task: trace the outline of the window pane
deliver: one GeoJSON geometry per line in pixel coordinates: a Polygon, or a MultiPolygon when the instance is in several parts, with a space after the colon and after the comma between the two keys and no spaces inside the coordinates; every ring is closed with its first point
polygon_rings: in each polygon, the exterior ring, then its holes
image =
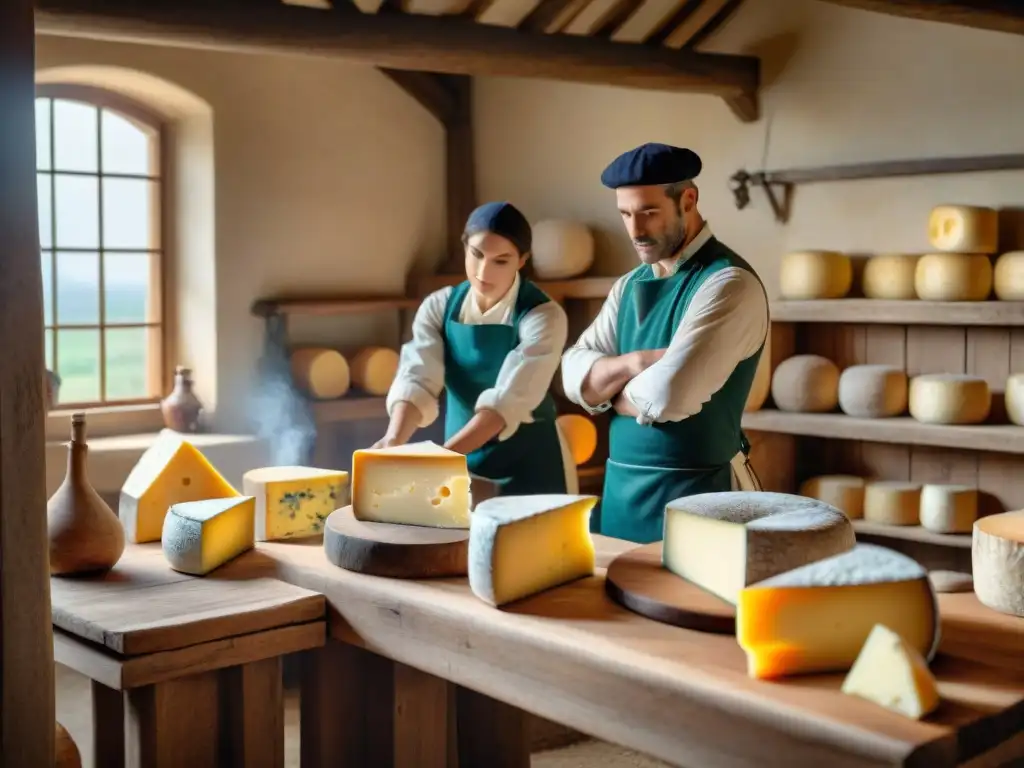
{"type": "Polygon", "coordinates": [[[45,367],[49,370],[54,370],[53,349],[53,340],[54,330],[44,330],[44,339],[45,349],[44,353],[45,359],[45,367]]]}
{"type": "Polygon", "coordinates": [[[54,324],[53,319],[53,253],[49,251],[43,251],[41,254],[41,266],[44,316],[44,325],[50,326],[54,324]]]}
{"type": "Polygon", "coordinates": [[[99,330],[59,329],[57,333],[57,373],[63,378],[59,396],[61,403],[92,402],[98,401],[100,397],[99,366],[99,330]]]}
{"type": "MultiPolygon", "coordinates": [[[[58,252],[56,261],[57,275],[57,325],[80,324],[99,325],[99,255],[94,253],[70,252],[58,252]]],[[[63,351],[58,352],[63,359],[63,351]]]]}
{"type": "Polygon", "coordinates": [[[151,214],[154,189],[154,182],[130,179],[103,178],[103,232],[104,248],[128,248],[147,249],[156,247],[151,226],[153,218],[151,214]]]}
{"type": "Polygon", "coordinates": [[[56,99],[53,105],[54,135],[54,165],[57,170],[71,171],[98,172],[98,112],[96,107],[78,102],[56,99]]]}
{"type": "Polygon", "coordinates": [[[52,247],[52,199],[51,176],[47,174],[37,174],[37,188],[40,247],[47,248],[52,247]]]}
{"type": "Polygon", "coordinates": [[[58,174],[55,181],[55,209],[57,246],[68,248],[99,248],[99,198],[98,179],[94,177],[77,177],[58,174]]]}
{"type": "Polygon", "coordinates": [[[153,257],[148,253],[105,253],[104,257],[105,321],[112,324],[121,323],[143,323],[158,320],[156,307],[149,308],[150,284],[150,264],[153,257]]]}
{"type": "Polygon", "coordinates": [[[146,389],[148,352],[147,348],[148,328],[113,328],[106,330],[106,400],[121,400],[145,398],[148,394],[146,389]]]}
{"type": "Polygon", "coordinates": [[[150,166],[150,139],[146,132],[124,117],[108,110],[101,110],[102,152],[101,165],[104,173],[119,173],[149,175],[154,175],[150,166]]]}
{"type": "Polygon", "coordinates": [[[50,136],[51,104],[49,98],[37,98],[35,103],[36,148],[37,158],[37,169],[46,170],[51,168],[51,147],[50,136]]]}

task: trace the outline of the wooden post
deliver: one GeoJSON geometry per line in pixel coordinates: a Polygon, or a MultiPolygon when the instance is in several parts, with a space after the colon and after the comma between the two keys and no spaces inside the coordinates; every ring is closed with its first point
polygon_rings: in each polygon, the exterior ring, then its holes
{"type": "Polygon", "coordinates": [[[55,730],[54,677],[46,520],[43,383],[44,374],[41,281],[35,175],[34,100],[34,25],[32,0],[5,0],[0,3],[0,149],[0,348],[3,352],[0,367],[0,723],[0,766],[53,766],[55,730]]]}
{"type": "Polygon", "coordinates": [[[466,220],[476,205],[474,132],[473,128],[472,81],[470,77],[450,76],[447,81],[455,97],[455,108],[450,120],[446,125],[446,159],[447,179],[446,183],[448,258],[442,265],[442,272],[454,274],[463,273],[463,249],[461,237],[466,220]]]}

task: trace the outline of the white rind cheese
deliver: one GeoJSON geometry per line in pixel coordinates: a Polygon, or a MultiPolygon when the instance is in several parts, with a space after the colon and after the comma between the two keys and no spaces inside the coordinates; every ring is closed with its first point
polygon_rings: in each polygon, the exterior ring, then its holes
{"type": "Polygon", "coordinates": [[[995,262],[993,279],[995,296],[1000,300],[1013,301],[1019,301],[1024,300],[1024,251],[1013,251],[1002,254],[995,262]]]}
{"type": "Polygon", "coordinates": [[[897,416],[906,411],[908,399],[908,379],[904,370],[892,366],[872,364],[850,366],[843,370],[840,376],[838,386],[838,400],[841,410],[848,415],[859,418],[883,418],[897,416]]]}
{"type": "Polygon", "coordinates": [[[865,484],[864,509],[864,519],[869,522],[898,526],[917,526],[920,522],[921,494],[922,484],[897,481],[873,481],[865,484]]]}
{"type": "Polygon", "coordinates": [[[851,259],[844,254],[832,251],[801,251],[784,254],[780,267],[780,294],[783,299],[796,300],[831,299],[844,297],[851,289],[853,278],[853,271],[851,259]]]}
{"type": "Polygon", "coordinates": [[[972,553],[974,589],[979,600],[985,605],[1000,612],[1024,618],[1024,510],[980,517],[974,524],[972,539],[972,553]]]}
{"type": "Polygon", "coordinates": [[[792,412],[828,412],[834,410],[838,402],[838,393],[840,373],[839,369],[833,362],[822,356],[808,354],[789,357],[778,365],[772,377],[771,393],[776,406],[780,410],[792,412]]]}
{"type": "Polygon", "coordinates": [[[934,207],[929,214],[928,225],[928,238],[932,246],[940,251],[954,253],[995,254],[998,249],[998,212],[992,208],[976,206],[947,204],[934,207]]]}
{"type": "Polygon", "coordinates": [[[1005,404],[1008,418],[1013,424],[1024,425],[1024,373],[1017,373],[1009,376],[1005,386],[1005,404]]]}
{"type": "Polygon", "coordinates": [[[172,505],[164,519],[161,539],[163,552],[170,566],[175,570],[194,575],[204,575],[223,565],[254,546],[254,528],[253,523],[254,499],[248,495],[230,498],[188,502],[172,505]]]}
{"type": "Polygon", "coordinates": [[[976,424],[983,422],[988,418],[991,408],[991,393],[986,380],[980,377],[966,374],[923,374],[911,378],[909,393],[909,410],[912,417],[923,423],[955,425],[976,424]]]}
{"type": "Polygon", "coordinates": [[[926,484],[922,487],[920,501],[920,523],[925,529],[939,533],[970,533],[978,515],[978,492],[976,488],[968,485],[938,484],[926,484]]]}
{"type": "Polygon", "coordinates": [[[666,506],[663,551],[663,563],[668,570],[735,605],[741,588],[769,577],[852,549],[856,541],[853,527],[843,511],[817,500],[783,493],[735,491],[694,495],[673,501],[666,506]]]}
{"type": "Polygon", "coordinates": [[[915,272],[918,255],[902,254],[883,254],[868,258],[862,276],[862,289],[865,297],[873,299],[898,300],[912,300],[917,298],[915,287],[915,272]]]}
{"type": "Polygon", "coordinates": [[[985,301],[991,292],[993,277],[993,270],[991,261],[988,256],[981,254],[940,253],[923,255],[917,261],[915,271],[915,291],[919,299],[931,301],[985,301]]]}
{"type": "Polygon", "coordinates": [[[849,475],[823,475],[810,478],[802,483],[799,491],[800,495],[819,500],[840,510],[850,519],[858,519],[863,518],[865,478],[849,475]]]}

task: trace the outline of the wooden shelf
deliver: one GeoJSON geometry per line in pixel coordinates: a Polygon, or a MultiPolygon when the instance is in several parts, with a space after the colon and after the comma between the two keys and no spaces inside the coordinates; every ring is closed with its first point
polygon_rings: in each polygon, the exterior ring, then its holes
{"type": "Polygon", "coordinates": [[[251,313],[256,316],[267,317],[275,315],[309,315],[326,316],[361,313],[399,309],[414,309],[421,303],[419,299],[407,297],[382,297],[304,297],[259,299],[251,306],[251,313]]]}
{"type": "Polygon", "coordinates": [[[311,403],[316,423],[321,424],[356,421],[370,419],[387,419],[386,398],[381,397],[357,396],[355,397],[343,397],[335,400],[319,401],[311,403]]]}
{"type": "Polygon", "coordinates": [[[742,425],[746,430],[834,439],[926,446],[1016,454],[1024,454],[1024,427],[1012,425],[984,425],[954,426],[925,424],[908,417],[873,419],[860,419],[837,413],[820,414],[782,412],[771,408],[743,414],[742,425]]]}
{"type": "Polygon", "coordinates": [[[1010,301],[952,302],[903,301],[851,298],[851,299],[775,301],[771,306],[772,322],[920,325],[985,326],[1024,326],[1024,302],[1010,301]]]}
{"type": "Polygon", "coordinates": [[[900,17],[1016,34],[1024,34],[1024,7],[1017,3],[997,0],[974,0],[970,2],[955,2],[928,0],[824,0],[834,5],[876,12],[900,17]]]}
{"type": "Polygon", "coordinates": [[[972,545],[972,534],[943,534],[930,531],[920,526],[901,526],[887,525],[861,520],[852,520],[852,524],[857,534],[909,541],[926,544],[971,549],[972,545]]]}
{"type": "MultiPolygon", "coordinates": [[[[583,277],[564,281],[535,281],[537,285],[555,301],[561,302],[567,299],[577,300],[602,299],[608,296],[612,287],[619,277],[583,277]]],[[[466,278],[460,274],[445,275],[441,274],[414,278],[411,282],[411,292],[419,296],[424,296],[441,288],[462,282],[466,278]]]]}

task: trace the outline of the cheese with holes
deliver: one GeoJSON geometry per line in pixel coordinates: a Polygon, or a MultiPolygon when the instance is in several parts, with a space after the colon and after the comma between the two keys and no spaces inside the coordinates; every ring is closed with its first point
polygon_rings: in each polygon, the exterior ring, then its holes
{"type": "Polygon", "coordinates": [[[864,499],[864,519],[869,522],[887,525],[906,526],[918,525],[920,521],[921,484],[897,481],[874,481],[866,484],[864,499]]]}
{"type": "Polygon", "coordinates": [[[998,249],[998,212],[994,209],[985,207],[962,205],[938,205],[930,211],[928,223],[928,235],[930,244],[939,251],[955,253],[995,254],[998,249]]]}
{"type": "Polygon", "coordinates": [[[871,544],[857,544],[853,550],[772,577],[741,590],[737,607],[737,639],[747,656],[749,676],[764,680],[798,674],[847,671],[852,666],[875,624],[882,623],[901,635],[909,645],[930,660],[934,654],[939,641],[939,617],[935,595],[925,569],[914,560],[898,552],[871,544]]]}
{"type": "Polygon", "coordinates": [[[780,410],[794,412],[826,412],[834,410],[838,402],[838,391],[840,372],[835,364],[823,356],[805,354],[789,357],[777,366],[772,378],[771,393],[776,406],[780,410]]]}
{"type": "Polygon", "coordinates": [[[923,255],[917,262],[915,273],[915,290],[919,299],[931,301],[985,301],[991,292],[993,276],[992,264],[988,256],[981,254],[940,253],[923,255]]]}
{"type": "Polygon", "coordinates": [[[940,699],[937,682],[922,654],[895,632],[883,624],[875,624],[841,687],[843,693],[862,698],[912,719],[920,719],[934,711],[938,706],[940,699]]]}
{"type": "Polygon", "coordinates": [[[387,394],[397,373],[399,362],[399,353],[392,349],[385,347],[376,346],[362,349],[351,359],[350,363],[352,383],[368,394],[375,396],[383,396],[387,394]]]}
{"type": "Polygon", "coordinates": [[[165,515],[172,505],[185,502],[239,496],[238,491],[228,483],[199,450],[179,433],[165,428],[159,435],[156,441],[139,459],[122,487],[119,502],[119,517],[124,527],[127,540],[134,543],[156,542],[160,540],[165,515]]]}
{"type": "Polygon", "coordinates": [[[539,494],[535,495],[496,497],[482,502],[473,510],[468,551],[468,576],[471,589],[478,598],[492,605],[500,606],[593,574],[595,569],[595,549],[590,530],[590,516],[598,497],[585,495],[539,494]]]}
{"type": "Polygon", "coordinates": [[[1015,301],[1024,300],[1024,251],[1015,251],[1002,254],[995,262],[993,279],[995,296],[1000,300],[1015,301]]]}
{"type": "Polygon", "coordinates": [[[758,411],[764,404],[770,392],[772,375],[771,362],[771,338],[772,332],[769,322],[769,328],[761,354],[744,408],[745,412],[758,411]]]}
{"type": "Polygon", "coordinates": [[[592,420],[580,414],[562,414],[556,418],[557,427],[561,432],[567,444],[574,463],[578,466],[584,464],[591,459],[596,450],[598,436],[597,429],[592,420]]]}
{"type": "Polygon", "coordinates": [[[850,291],[853,279],[853,271],[851,259],[844,254],[832,251],[812,251],[789,252],[783,256],[780,268],[780,294],[783,299],[802,300],[843,298],[850,291]]]}
{"type": "Polygon", "coordinates": [[[997,611],[1024,618],[1024,511],[1014,511],[982,517],[974,523],[972,541],[972,567],[975,593],[983,604],[997,611]]]}
{"type": "Polygon", "coordinates": [[[920,502],[920,524],[928,530],[939,533],[970,533],[978,514],[978,492],[976,488],[968,485],[942,484],[926,484],[922,487],[920,502]]]}
{"type": "Polygon", "coordinates": [[[302,348],[291,352],[291,371],[296,386],[310,397],[319,400],[336,399],[346,394],[350,386],[350,369],[347,361],[337,350],[322,348],[302,348]]]}
{"type": "Polygon", "coordinates": [[[915,287],[915,271],[919,256],[910,254],[884,254],[870,257],[865,264],[862,276],[862,290],[866,298],[893,300],[912,300],[917,298],[915,287]]]}
{"type": "Polygon", "coordinates": [[[175,504],[167,512],[162,531],[162,550],[172,569],[201,577],[254,547],[254,498],[250,496],[239,496],[225,499],[213,499],[175,504]]]}
{"type": "Polygon", "coordinates": [[[693,495],[673,501],[666,506],[662,562],[668,570],[734,605],[743,587],[783,572],[852,549],[855,543],[855,536],[851,523],[841,511],[825,503],[800,496],[780,493],[736,491],[693,495]]]}
{"type": "Polygon", "coordinates": [[[366,521],[450,528],[469,528],[471,503],[469,475],[466,456],[428,441],[388,448],[358,450],[354,452],[352,467],[352,504],[354,517],[366,521]]]}
{"type": "Polygon", "coordinates": [[[850,366],[843,370],[840,376],[838,386],[838,400],[841,410],[848,415],[860,418],[884,418],[900,415],[906,410],[908,395],[908,379],[905,371],[900,368],[884,365],[867,364],[850,366]]]}
{"type": "Polygon", "coordinates": [[[923,423],[942,424],[975,424],[983,422],[988,418],[991,407],[991,393],[986,380],[980,377],[966,374],[922,374],[911,379],[909,390],[909,412],[913,418],[923,423]]]}
{"type": "Polygon", "coordinates": [[[344,471],[298,466],[276,466],[250,470],[243,475],[243,493],[255,497],[255,536],[257,541],[269,541],[307,537],[321,534],[327,517],[335,510],[349,504],[349,474],[344,471]]]}
{"type": "Polygon", "coordinates": [[[816,499],[840,510],[850,519],[859,519],[863,517],[865,478],[849,475],[823,475],[810,478],[802,483],[799,492],[803,496],[816,499]]]}
{"type": "Polygon", "coordinates": [[[1005,387],[1005,403],[1008,419],[1013,423],[1019,425],[1024,425],[1024,374],[1018,373],[1009,375],[1005,387]]]}

